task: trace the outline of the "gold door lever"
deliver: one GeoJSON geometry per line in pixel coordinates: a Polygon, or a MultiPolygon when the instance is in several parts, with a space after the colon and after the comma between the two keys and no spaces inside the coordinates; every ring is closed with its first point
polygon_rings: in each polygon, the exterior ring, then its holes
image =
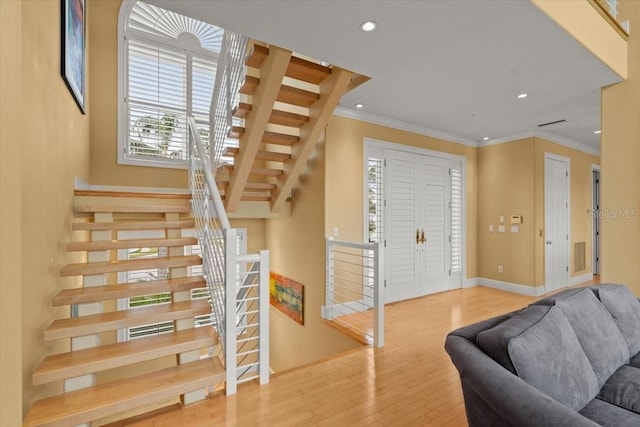
{"type": "Polygon", "coordinates": [[[425,234],[424,229],[422,229],[421,234],[420,242],[423,244],[426,243],[426,238],[425,234]]]}
{"type": "Polygon", "coordinates": [[[416,229],[416,244],[419,244],[420,242],[420,230],[418,229],[416,229]]]}

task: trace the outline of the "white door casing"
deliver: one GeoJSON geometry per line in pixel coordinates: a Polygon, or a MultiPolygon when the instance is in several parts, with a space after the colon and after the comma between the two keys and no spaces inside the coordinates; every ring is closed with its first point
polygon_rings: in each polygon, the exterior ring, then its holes
{"type": "Polygon", "coordinates": [[[545,257],[545,293],[568,286],[569,280],[569,167],[569,159],[545,153],[544,187],[545,219],[544,245],[545,257]]]}

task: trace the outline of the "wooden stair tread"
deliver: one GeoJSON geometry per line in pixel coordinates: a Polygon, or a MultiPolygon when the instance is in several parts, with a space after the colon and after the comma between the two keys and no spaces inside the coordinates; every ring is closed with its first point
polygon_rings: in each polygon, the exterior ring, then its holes
{"type": "Polygon", "coordinates": [[[183,267],[202,264],[202,260],[200,256],[196,255],[190,255],[186,256],[162,257],[140,259],[97,262],[79,263],[66,265],[60,271],[61,277],[66,277],[78,275],[88,275],[117,272],[137,270],[152,268],[164,268],[183,267]]]}
{"type": "Polygon", "coordinates": [[[88,315],[80,317],[54,320],[44,332],[44,340],[47,341],[86,335],[144,324],[156,323],[171,320],[188,318],[211,313],[210,303],[206,300],[194,300],[157,305],[150,307],[146,307],[88,315]]]}
{"type": "Polygon", "coordinates": [[[38,385],[50,382],[79,376],[166,356],[215,345],[218,340],[217,335],[212,327],[194,328],[112,344],[54,355],[46,357],[33,374],[33,384],[38,385]]]}
{"type": "MultiPolygon", "coordinates": [[[[244,185],[246,190],[271,190],[275,188],[275,184],[270,183],[248,182],[244,185]]],[[[228,181],[217,180],[219,190],[222,191],[226,190],[227,185],[228,181]]]]}
{"type": "MultiPolygon", "coordinates": [[[[330,67],[324,66],[298,57],[292,56],[284,76],[314,84],[318,84],[333,72],[330,67]]],[[[254,45],[245,62],[248,67],[256,68],[260,68],[264,60],[269,55],[269,48],[259,45],[254,45]]]]}
{"type": "MultiPolygon", "coordinates": [[[[283,170],[279,169],[267,168],[258,168],[252,167],[250,171],[250,175],[259,176],[275,177],[283,174],[283,170]]],[[[231,173],[233,170],[233,165],[225,165],[219,169],[219,173],[222,172],[226,172],[231,173]]]]}
{"type": "MultiPolygon", "coordinates": [[[[262,143],[269,144],[279,145],[290,146],[296,143],[300,140],[298,136],[285,134],[274,132],[269,131],[265,131],[262,139],[262,143]]],[[[245,131],[244,127],[233,126],[229,133],[229,138],[238,139],[245,131]]]]}
{"type": "Polygon", "coordinates": [[[91,251],[110,250],[136,248],[157,247],[171,247],[193,245],[198,244],[198,239],[194,237],[183,237],[185,238],[153,239],[138,239],[122,240],[100,241],[81,241],[71,242],[67,244],[67,251],[91,251]]]}
{"type": "Polygon", "coordinates": [[[195,224],[194,220],[182,220],[178,221],[133,221],[111,222],[72,222],[72,230],[115,230],[157,230],[181,228],[193,228],[195,224]]]}
{"type": "MultiPolygon", "coordinates": [[[[269,118],[269,123],[273,124],[298,128],[308,122],[308,117],[301,114],[294,113],[273,109],[269,118]]],[[[238,106],[233,109],[233,117],[245,119],[252,109],[252,105],[240,102],[238,106]]]]}
{"type": "MultiPolygon", "coordinates": [[[[306,90],[282,84],[275,101],[307,108],[319,99],[319,94],[306,90]]],[[[252,96],[260,83],[260,79],[256,77],[247,75],[239,91],[242,94],[252,96]]]]}
{"type": "MultiPolygon", "coordinates": [[[[291,155],[286,153],[281,153],[262,150],[258,150],[256,156],[256,160],[262,160],[282,162],[291,159],[291,155]]],[[[222,155],[229,156],[236,156],[239,152],[239,147],[227,147],[222,155]]]]}
{"type": "Polygon", "coordinates": [[[189,213],[191,209],[189,205],[175,206],[156,206],[152,205],[146,206],[120,206],[98,205],[79,205],[75,207],[75,211],[79,213],[98,213],[96,212],[105,213],[189,213]]]}
{"type": "Polygon", "coordinates": [[[150,281],[99,286],[63,290],[53,297],[52,302],[52,306],[58,306],[96,302],[145,295],[149,295],[166,292],[172,292],[183,291],[206,287],[206,282],[204,278],[200,276],[188,277],[150,281]]]}
{"type": "Polygon", "coordinates": [[[216,358],[209,358],[135,377],[96,386],[36,401],[24,420],[23,426],[72,426],[117,413],[160,400],[207,387],[224,381],[225,375],[221,362],[216,358]]]}

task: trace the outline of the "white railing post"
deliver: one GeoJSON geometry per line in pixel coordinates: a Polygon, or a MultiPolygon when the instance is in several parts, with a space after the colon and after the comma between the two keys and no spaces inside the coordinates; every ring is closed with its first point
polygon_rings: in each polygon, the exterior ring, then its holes
{"type": "Polygon", "coordinates": [[[225,259],[225,301],[224,332],[225,340],[224,348],[225,356],[226,384],[226,394],[229,395],[235,394],[237,390],[237,337],[236,316],[237,294],[237,234],[235,229],[227,229],[224,231],[225,259]]]}
{"type": "Polygon", "coordinates": [[[381,243],[376,243],[373,250],[374,256],[375,277],[374,296],[374,306],[375,310],[374,317],[374,343],[376,347],[384,347],[384,341],[384,271],[383,252],[381,243]]]}
{"type": "Polygon", "coordinates": [[[326,252],[325,257],[326,261],[325,282],[325,305],[323,309],[322,317],[327,320],[332,320],[334,316],[333,315],[334,295],[333,288],[334,270],[332,254],[332,250],[333,238],[326,238],[326,252]]]}
{"type": "Polygon", "coordinates": [[[259,360],[258,371],[260,384],[265,384],[269,382],[270,369],[269,352],[269,296],[270,277],[269,274],[269,253],[266,249],[259,252],[260,258],[259,287],[259,360]]]}

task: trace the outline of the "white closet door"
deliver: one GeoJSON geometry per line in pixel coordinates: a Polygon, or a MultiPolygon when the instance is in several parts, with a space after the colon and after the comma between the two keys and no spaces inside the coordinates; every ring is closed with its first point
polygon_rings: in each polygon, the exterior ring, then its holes
{"type": "Polygon", "coordinates": [[[450,199],[449,178],[449,167],[448,162],[438,159],[426,157],[423,163],[421,176],[422,182],[420,187],[422,193],[421,202],[423,206],[420,221],[420,228],[424,229],[426,241],[422,246],[421,256],[424,260],[424,279],[421,284],[421,294],[424,295],[449,289],[449,271],[450,247],[449,243],[450,227],[450,218],[449,203],[450,199]]]}
{"type": "Polygon", "coordinates": [[[387,243],[385,255],[385,270],[387,274],[386,302],[392,302],[420,296],[420,283],[418,250],[416,240],[416,226],[418,191],[416,177],[421,157],[397,151],[388,151],[385,185],[385,194],[387,194],[387,204],[385,224],[387,243]]]}

